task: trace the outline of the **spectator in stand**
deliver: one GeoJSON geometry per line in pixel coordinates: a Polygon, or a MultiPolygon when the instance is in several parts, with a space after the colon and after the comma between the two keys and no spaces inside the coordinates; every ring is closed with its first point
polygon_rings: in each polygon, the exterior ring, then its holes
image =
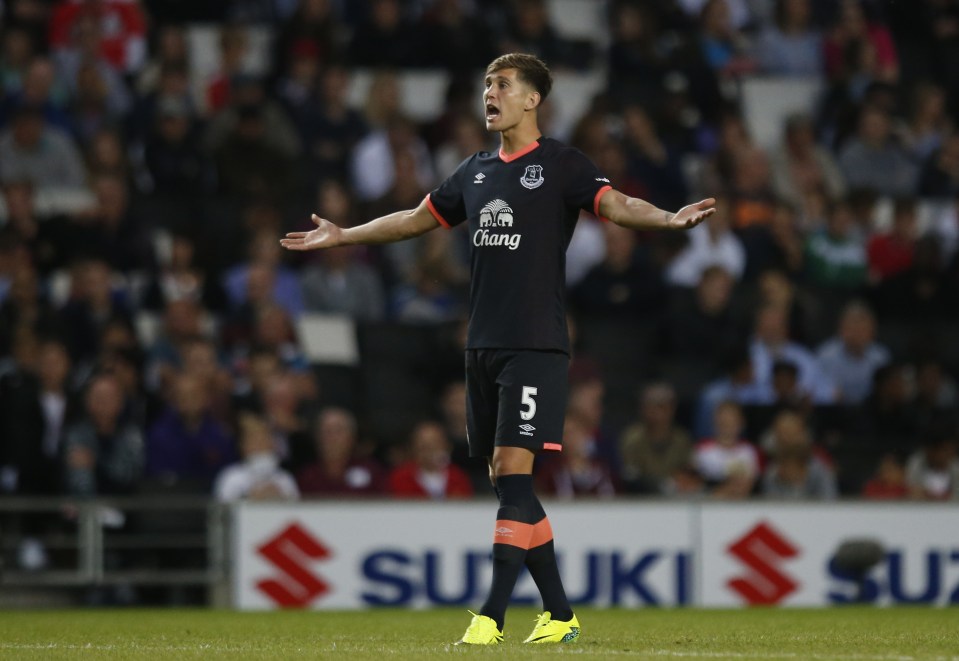
{"type": "Polygon", "coordinates": [[[74,119],[68,110],[68,91],[60,79],[50,58],[45,56],[36,56],[31,61],[22,78],[20,89],[7,95],[5,99],[0,100],[0,125],[6,125],[20,107],[33,107],[41,110],[48,125],[56,128],[71,136],[75,135],[76,128],[74,119]]]}
{"type": "Polygon", "coordinates": [[[940,419],[959,412],[959,391],[955,380],[951,377],[941,361],[935,358],[927,358],[917,362],[915,369],[915,381],[914,404],[922,424],[931,424],[940,419]]]}
{"type": "Polygon", "coordinates": [[[843,200],[830,204],[825,228],[815,231],[807,238],[805,248],[805,260],[806,274],[811,285],[824,289],[833,290],[837,289],[852,293],[858,291],[866,284],[868,272],[868,262],[862,233],[858,229],[849,204],[843,200]]]}
{"type": "Polygon", "coordinates": [[[924,161],[918,187],[918,191],[921,196],[940,199],[953,198],[959,198],[959,131],[945,137],[941,146],[930,154],[924,161]]]}
{"type": "Polygon", "coordinates": [[[213,489],[213,496],[220,502],[235,502],[241,500],[285,500],[290,501],[299,499],[299,490],[293,476],[279,466],[279,459],[274,450],[273,442],[268,425],[259,417],[247,413],[241,415],[239,421],[239,443],[241,458],[240,462],[227,466],[217,475],[213,489]]]}
{"type": "Polygon", "coordinates": [[[898,500],[908,498],[909,490],[906,480],[905,468],[902,462],[895,453],[886,453],[880,458],[878,466],[872,478],[867,482],[862,491],[862,497],[871,500],[898,500]]]}
{"type": "Polygon", "coordinates": [[[733,401],[743,406],[768,404],[772,401],[770,389],[757,383],[755,379],[750,352],[744,345],[732,349],[722,357],[725,365],[723,376],[705,384],[700,393],[696,408],[693,433],[695,438],[709,438],[715,434],[714,423],[716,408],[724,401],[733,401]]]}
{"type": "Polygon", "coordinates": [[[883,281],[907,271],[912,265],[917,237],[917,204],[914,198],[899,198],[894,203],[892,226],[888,232],[874,235],[870,240],[867,247],[870,275],[873,281],[883,281]]]}
{"type": "Polygon", "coordinates": [[[403,15],[403,8],[399,0],[372,0],[368,5],[368,10],[362,21],[355,29],[348,50],[348,56],[352,66],[390,68],[417,66],[420,59],[418,42],[416,32],[403,15]]]}
{"type": "Polygon", "coordinates": [[[226,427],[231,423],[233,382],[230,373],[222,363],[218,354],[218,347],[212,339],[196,337],[185,342],[182,348],[182,373],[194,377],[200,381],[201,387],[208,397],[210,412],[221,425],[226,427]]]}
{"type": "Polygon", "coordinates": [[[776,0],[773,22],[761,32],[757,47],[757,56],[764,73],[776,75],[817,77],[823,73],[823,37],[812,22],[812,8],[810,0],[776,0]]]}
{"type": "Polygon", "coordinates": [[[189,104],[185,99],[171,96],[164,96],[157,99],[155,125],[145,143],[143,156],[150,181],[152,193],[169,198],[184,198],[191,202],[197,195],[213,190],[213,174],[211,165],[199,146],[197,125],[189,104]]]}
{"type": "MultiPolygon", "coordinates": [[[[495,56],[492,48],[493,39],[488,26],[485,21],[485,7],[483,15],[479,15],[479,10],[460,0],[432,0],[420,20],[419,31],[422,52],[421,61],[424,66],[448,69],[452,71],[470,71],[481,68],[495,56]]],[[[448,171],[444,168],[437,168],[441,171],[448,171]]]]}
{"type": "Polygon", "coordinates": [[[601,263],[593,267],[570,292],[570,299],[579,312],[596,318],[613,319],[629,319],[654,318],[663,311],[666,300],[666,293],[661,275],[645,248],[637,246],[637,232],[611,223],[605,223],[602,227],[605,237],[605,257],[601,263]]]}
{"type": "Polygon", "coordinates": [[[597,455],[590,423],[571,410],[566,416],[563,434],[564,446],[563,452],[549,457],[536,474],[537,493],[568,500],[581,497],[613,498],[616,494],[617,488],[614,473],[609,462],[597,455]]]}
{"type": "Polygon", "coordinates": [[[830,466],[815,451],[810,431],[802,415],[794,411],[787,410],[778,414],[772,425],[772,446],[769,463],[763,472],[761,484],[761,493],[768,498],[786,500],[833,500],[837,498],[838,492],[835,474],[830,466]]]}
{"type": "Polygon", "coordinates": [[[833,79],[842,74],[844,55],[850,51],[862,52],[862,59],[869,63],[869,73],[871,78],[889,83],[896,83],[899,75],[899,62],[892,37],[887,27],[868,18],[861,0],[842,0],[835,24],[827,35],[824,46],[824,55],[827,75],[833,79]]]}
{"type": "Polygon", "coordinates": [[[246,73],[245,64],[249,50],[249,37],[245,26],[235,25],[222,28],[219,35],[219,69],[206,84],[205,93],[205,103],[208,115],[212,116],[225,109],[232,100],[232,90],[235,80],[246,73]]]}
{"type": "Polygon", "coordinates": [[[714,416],[714,437],[699,442],[695,447],[693,459],[695,468],[707,485],[709,493],[715,497],[726,499],[744,499],[751,494],[760,472],[760,457],[755,447],[741,436],[744,426],[744,418],[740,406],[734,402],[726,401],[717,406],[714,416]]]}
{"type": "Polygon", "coordinates": [[[702,6],[699,16],[699,39],[702,55],[708,65],[720,78],[735,77],[753,72],[757,67],[757,61],[750,55],[746,39],[732,19],[728,0],[707,0],[702,6]]]}
{"type": "Polygon", "coordinates": [[[300,127],[305,152],[315,175],[321,179],[345,180],[349,173],[349,161],[350,153],[368,131],[367,123],[362,114],[350,106],[348,97],[350,72],[339,65],[332,65],[321,73],[321,89],[322,101],[316,114],[303,118],[300,127]]]}
{"type": "Polygon", "coordinates": [[[746,267],[746,254],[742,243],[730,229],[729,202],[727,198],[717,197],[715,206],[717,211],[708,222],[689,230],[686,235],[689,242],[666,266],[665,277],[667,283],[674,286],[693,288],[701,281],[703,272],[711,266],[721,266],[738,281],[742,276],[746,267]]]}
{"type": "Polygon", "coordinates": [[[845,194],[845,182],[839,168],[830,152],[816,143],[813,123],[809,115],[797,114],[787,118],[785,123],[783,141],[772,153],[771,161],[773,177],[773,189],[779,198],[788,202],[797,208],[802,208],[808,213],[808,201],[811,194],[822,191],[829,200],[837,200],[845,194]]]}
{"type": "Polygon", "coordinates": [[[266,385],[262,399],[262,413],[272,432],[274,450],[284,466],[294,472],[313,461],[315,457],[313,445],[310,438],[306,418],[302,413],[305,396],[295,375],[288,373],[273,377],[266,385]]]}
{"type": "Polygon", "coordinates": [[[411,433],[409,445],[409,459],[393,469],[389,477],[390,492],[393,496],[401,498],[424,498],[437,499],[468,498],[473,495],[472,483],[468,475],[451,461],[451,450],[449,440],[442,425],[434,421],[424,421],[416,425],[411,433]]]}
{"type": "Polygon", "coordinates": [[[223,140],[213,153],[218,175],[220,190],[223,194],[251,197],[274,197],[279,199],[296,189],[293,158],[272,143],[263,105],[254,103],[239,107],[236,111],[236,119],[231,131],[223,135],[223,140]]]}
{"type": "Polygon", "coordinates": [[[74,118],[78,136],[82,144],[89,145],[97,133],[119,123],[132,106],[132,99],[126,86],[121,81],[110,81],[114,73],[107,68],[97,66],[92,62],[83,62],[76,71],[76,88],[73,92],[72,106],[71,111],[74,118]]]}
{"type": "Polygon", "coordinates": [[[397,174],[402,173],[413,180],[421,191],[430,190],[435,178],[429,151],[425,142],[416,134],[416,128],[410,119],[398,114],[387,118],[385,128],[374,131],[357,143],[352,153],[351,176],[357,197],[362,202],[371,202],[388,194],[394,190],[397,174]]]}
{"type": "MultiPolygon", "coordinates": [[[[176,110],[195,118],[200,114],[190,84],[188,63],[178,61],[170,61],[162,63],[156,86],[154,90],[139,97],[127,119],[127,127],[132,145],[140,144],[147,140],[158,124],[161,105],[171,103],[182,106],[176,110]]],[[[195,146],[200,147],[202,142],[197,138],[195,146]]]]}
{"type": "Polygon", "coordinates": [[[920,422],[916,410],[910,398],[909,387],[910,376],[905,365],[896,363],[890,363],[876,370],[872,389],[870,394],[859,410],[860,423],[863,428],[858,432],[866,444],[858,459],[861,466],[871,466],[885,453],[892,452],[904,457],[919,447],[918,437],[920,430],[920,422]]]}
{"type": "Polygon", "coordinates": [[[0,182],[7,183],[14,181],[30,181],[38,190],[51,193],[82,190],[85,186],[86,172],[80,153],[69,136],[60,129],[47,124],[42,109],[31,106],[22,106],[16,112],[9,126],[0,133],[0,182]]]}
{"type": "Polygon", "coordinates": [[[147,385],[153,390],[166,394],[170,392],[173,381],[186,364],[185,357],[186,350],[190,343],[204,335],[205,312],[197,301],[189,299],[170,300],[163,309],[162,326],[149,349],[147,385]]]}
{"type": "Polygon", "coordinates": [[[682,493],[687,485],[684,479],[692,463],[692,443],[688,432],[676,423],[675,419],[677,403],[674,389],[666,383],[654,383],[643,388],[640,404],[639,420],[625,429],[619,438],[619,477],[625,492],[664,495],[682,493]]]}
{"type": "Polygon", "coordinates": [[[236,459],[236,449],[233,440],[228,433],[216,420],[210,411],[209,394],[205,391],[203,382],[195,376],[179,373],[173,382],[170,403],[166,410],[149,429],[146,447],[146,476],[159,480],[165,484],[180,483],[190,485],[200,493],[208,493],[215,477],[222,469],[236,459]]]}
{"type": "Polygon", "coordinates": [[[112,270],[126,274],[132,271],[143,271],[151,269],[154,261],[153,250],[147,227],[131,204],[129,184],[121,175],[104,173],[97,176],[92,183],[96,200],[94,207],[76,217],[73,244],[74,253],[104,260],[112,270]]]}
{"type": "Polygon", "coordinates": [[[741,341],[745,333],[744,325],[733,303],[735,281],[732,276],[721,266],[716,265],[706,268],[694,292],[681,292],[670,297],[670,308],[665,319],[660,344],[664,356],[674,356],[684,361],[694,362],[703,368],[704,373],[714,375],[722,360],[730,354],[741,341]]]}
{"type": "Polygon", "coordinates": [[[498,51],[502,53],[515,52],[531,53],[553,66],[559,68],[565,67],[582,68],[589,64],[591,52],[578,48],[571,42],[560,35],[552,24],[546,0],[516,0],[512,5],[513,11],[505,34],[498,45],[498,51]]]}
{"type": "Polygon", "coordinates": [[[860,113],[856,135],[847,141],[839,153],[839,166],[849,186],[867,188],[880,193],[896,196],[906,196],[914,193],[917,181],[917,165],[892,134],[891,119],[887,110],[876,105],[866,105],[860,113]]]}
{"type": "Polygon", "coordinates": [[[0,435],[3,439],[0,461],[0,493],[11,493],[25,495],[51,495],[59,493],[61,485],[58,478],[65,431],[78,415],[80,404],[70,386],[71,361],[64,345],[55,339],[40,342],[35,372],[24,370],[0,379],[0,435]]]}
{"type": "Polygon", "coordinates": [[[94,377],[86,388],[84,416],[66,430],[63,453],[65,489],[68,494],[88,497],[130,494],[134,491],[143,474],[145,454],[143,436],[139,428],[124,417],[124,392],[115,376],[104,374],[94,377]]]}
{"type": "Polygon", "coordinates": [[[942,87],[928,82],[916,85],[911,95],[911,114],[903,128],[905,144],[917,161],[923,162],[941,147],[942,143],[949,135],[953,127],[946,108],[946,94],[942,87]]]}
{"type": "Polygon", "coordinates": [[[829,377],[822,373],[814,355],[809,349],[789,339],[789,310],[780,303],[768,302],[762,304],[757,313],[750,349],[756,384],[772,388],[773,365],[778,361],[786,361],[795,365],[798,371],[799,389],[813,404],[825,404],[834,402],[837,394],[835,385],[829,377]]]}
{"type": "Polygon", "coordinates": [[[184,232],[175,232],[170,237],[168,254],[165,250],[160,253],[159,268],[155,270],[144,291],[141,305],[144,309],[158,311],[175,301],[185,300],[200,304],[207,310],[214,313],[222,312],[226,304],[225,294],[217,280],[208,276],[196,263],[196,248],[194,239],[184,232]]]}
{"type": "MultiPolygon", "coordinates": [[[[623,117],[628,154],[630,173],[645,185],[646,193],[645,199],[664,208],[681,207],[689,197],[684,174],[681,155],[678,151],[661,139],[651,118],[645,109],[638,105],[630,105],[623,111],[623,117]]],[[[620,181],[616,185],[618,190],[625,190],[620,181]]],[[[609,169],[605,170],[609,176],[609,169]]]]}
{"type": "MultiPolygon", "coordinates": [[[[13,264],[7,294],[0,305],[0,356],[7,356],[11,355],[17,334],[23,331],[39,336],[56,336],[64,327],[62,316],[50,305],[42,291],[39,277],[34,268],[28,264],[13,264]]],[[[0,242],[0,261],[3,261],[4,246],[0,242]]]]}
{"type": "MultiPolygon", "coordinates": [[[[332,251],[324,252],[317,261],[310,263],[299,272],[305,310],[315,312],[342,313],[361,321],[378,321],[385,315],[385,295],[379,274],[364,260],[365,252],[361,247],[345,246],[332,251]]],[[[331,220],[342,226],[350,226],[353,222],[352,201],[346,188],[339,181],[329,180],[322,183],[319,189],[317,215],[331,220]]]]}
{"type": "Polygon", "coordinates": [[[645,102],[655,99],[661,92],[661,82],[668,64],[667,53],[662,46],[665,40],[660,30],[658,13],[652,6],[630,2],[614,2],[611,8],[609,25],[612,39],[608,53],[609,89],[619,100],[645,102]]]}
{"type": "Polygon", "coordinates": [[[235,78],[231,84],[231,103],[214,115],[207,126],[203,139],[203,146],[208,153],[215,154],[225,145],[241,134],[252,140],[251,120],[255,119],[263,129],[256,135],[256,142],[264,150],[289,160],[295,159],[302,151],[301,139],[294,126],[281,104],[270,96],[263,80],[253,75],[244,74],[235,78]],[[243,129],[239,130],[242,123],[243,129]]]}
{"type": "Polygon", "coordinates": [[[929,233],[915,242],[910,267],[897,275],[882,282],[872,291],[879,319],[902,321],[912,324],[936,324],[952,322],[959,318],[959,299],[956,295],[955,279],[949,280],[944,271],[940,239],[929,233]]]}
{"type": "Polygon", "coordinates": [[[873,384],[874,375],[877,370],[891,361],[891,355],[886,347],[876,342],[876,320],[871,310],[863,302],[855,301],[846,306],[840,319],[837,334],[822,344],[817,351],[817,358],[821,372],[836,384],[839,392],[838,400],[845,404],[860,405],[868,397],[873,384]]]}
{"type": "Polygon", "coordinates": [[[293,13],[281,26],[274,43],[274,67],[277,72],[287,71],[297,52],[311,52],[318,66],[324,67],[341,58],[343,46],[340,34],[342,27],[338,21],[336,3],[329,0],[299,0],[293,13]]]}
{"type": "Polygon", "coordinates": [[[137,75],[135,89],[138,96],[142,97],[150,95],[157,90],[164,68],[169,66],[188,67],[190,63],[190,49],[185,26],[174,23],[167,23],[155,27],[152,51],[150,59],[137,75]]]}
{"type": "Polygon", "coordinates": [[[957,445],[959,438],[954,428],[934,429],[929,431],[921,449],[910,456],[906,466],[906,480],[911,498],[930,501],[959,500],[959,457],[957,457],[957,445]]]}
{"type": "Polygon", "coordinates": [[[284,256],[274,235],[267,228],[256,232],[252,237],[248,246],[249,261],[233,267],[224,275],[223,285],[233,309],[239,310],[249,303],[258,301],[260,291],[251,296],[251,288],[259,290],[262,285],[266,290],[264,294],[270,303],[278,305],[294,320],[304,312],[303,294],[297,274],[289,267],[283,264],[284,256]]]}
{"type": "Polygon", "coordinates": [[[114,287],[112,271],[107,263],[98,259],[86,259],[75,264],[71,271],[71,291],[69,299],[60,312],[64,327],[71,329],[67,338],[72,358],[76,362],[93,359],[99,351],[99,339],[102,331],[115,316],[129,320],[131,313],[126,292],[122,287],[114,287]]]}
{"type": "Polygon", "coordinates": [[[143,67],[147,54],[147,21],[140,3],[126,0],[97,0],[93,2],[82,0],[61,0],[54,9],[51,16],[48,35],[51,48],[61,58],[72,59],[78,56],[77,49],[85,54],[100,57],[115,71],[121,75],[135,74],[143,67]]]}
{"type": "Polygon", "coordinates": [[[0,90],[4,96],[15,95],[22,90],[23,81],[30,63],[35,55],[35,46],[29,33],[22,28],[14,26],[6,27],[0,38],[0,90]]]}
{"type": "Polygon", "coordinates": [[[364,454],[359,447],[357,431],[357,420],[353,414],[342,408],[329,407],[324,409],[317,415],[314,436],[316,461],[302,469],[296,475],[299,488],[304,497],[371,496],[382,494],[385,490],[385,477],[380,466],[364,454]]]}

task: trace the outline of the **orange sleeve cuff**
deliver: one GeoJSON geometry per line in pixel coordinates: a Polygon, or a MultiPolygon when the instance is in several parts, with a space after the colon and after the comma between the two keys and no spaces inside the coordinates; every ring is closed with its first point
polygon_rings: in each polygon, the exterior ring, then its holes
{"type": "Polygon", "coordinates": [[[599,189],[596,194],[594,198],[593,209],[593,213],[601,220],[608,223],[608,219],[600,215],[599,209],[601,197],[611,190],[613,186],[607,185],[599,189]]]}
{"type": "Polygon", "coordinates": [[[439,223],[440,224],[447,229],[451,229],[451,226],[442,215],[438,211],[435,207],[431,200],[430,194],[427,194],[425,201],[430,212],[439,223]]]}

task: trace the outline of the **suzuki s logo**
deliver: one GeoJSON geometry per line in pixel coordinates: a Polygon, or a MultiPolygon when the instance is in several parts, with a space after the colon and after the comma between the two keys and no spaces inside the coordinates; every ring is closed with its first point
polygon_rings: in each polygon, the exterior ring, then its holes
{"type": "Polygon", "coordinates": [[[540,165],[528,165],[524,174],[521,178],[520,181],[523,186],[528,189],[535,189],[542,185],[544,181],[543,174],[543,167],[540,165]]]}
{"type": "Polygon", "coordinates": [[[318,540],[312,536],[298,524],[293,523],[269,541],[258,547],[257,552],[272,564],[280,574],[277,578],[261,580],[256,583],[257,588],[266,594],[279,606],[289,608],[302,608],[331,590],[330,586],[310,571],[309,567],[312,561],[330,558],[332,553],[318,540]]]}
{"type": "Polygon", "coordinates": [[[728,547],[728,552],[745,565],[748,570],[744,576],[729,580],[727,585],[736,592],[750,605],[768,605],[777,604],[797,589],[799,583],[778,568],[784,561],[797,556],[800,550],[765,522],[761,522],[744,536],[728,547]]]}

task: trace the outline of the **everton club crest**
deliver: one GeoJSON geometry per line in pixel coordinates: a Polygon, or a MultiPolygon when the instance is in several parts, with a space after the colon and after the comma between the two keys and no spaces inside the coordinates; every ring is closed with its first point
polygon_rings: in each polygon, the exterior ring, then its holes
{"type": "Polygon", "coordinates": [[[523,186],[528,189],[535,189],[542,185],[544,181],[543,174],[543,167],[540,165],[528,165],[524,174],[521,178],[520,181],[523,186]]]}

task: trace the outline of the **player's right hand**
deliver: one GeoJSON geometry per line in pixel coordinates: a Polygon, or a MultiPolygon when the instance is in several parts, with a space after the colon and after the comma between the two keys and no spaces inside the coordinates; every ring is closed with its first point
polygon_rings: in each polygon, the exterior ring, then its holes
{"type": "Polygon", "coordinates": [[[334,247],[342,245],[342,229],[333,223],[314,214],[311,218],[317,228],[308,232],[290,232],[280,242],[284,248],[301,251],[334,247]]]}

